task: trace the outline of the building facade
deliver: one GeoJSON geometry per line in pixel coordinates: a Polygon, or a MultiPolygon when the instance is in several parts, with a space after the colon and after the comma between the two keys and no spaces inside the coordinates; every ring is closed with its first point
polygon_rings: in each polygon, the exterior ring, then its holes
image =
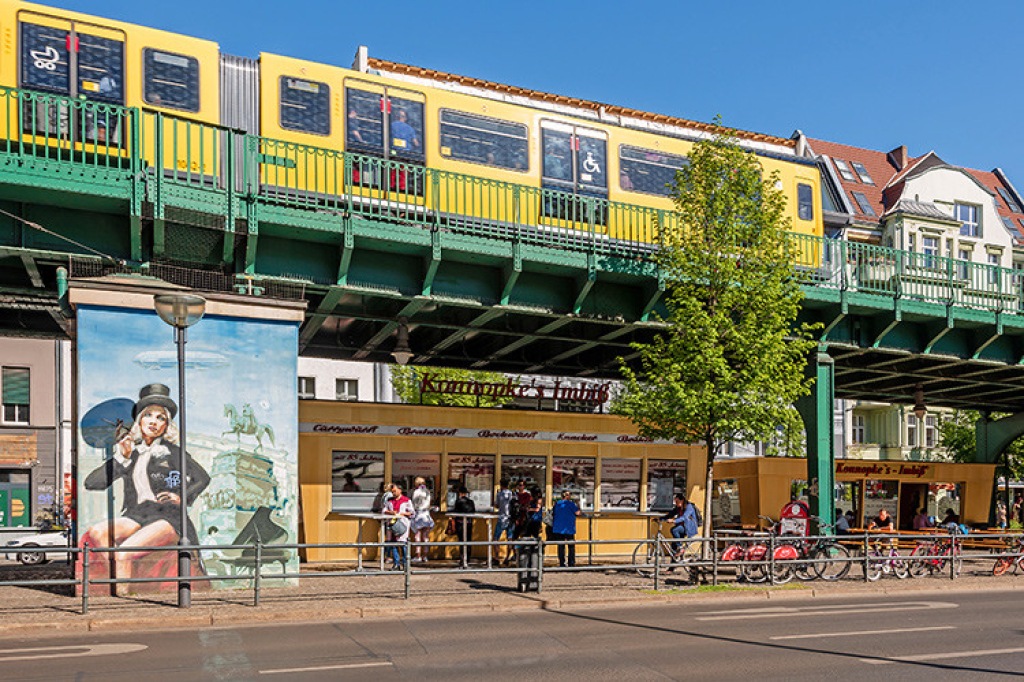
{"type": "Polygon", "coordinates": [[[0,337],[0,394],[2,398],[0,417],[0,529],[9,533],[34,527],[50,527],[62,522],[64,478],[71,472],[70,452],[71,374],[69,342],[45,339],[0,337]]]}

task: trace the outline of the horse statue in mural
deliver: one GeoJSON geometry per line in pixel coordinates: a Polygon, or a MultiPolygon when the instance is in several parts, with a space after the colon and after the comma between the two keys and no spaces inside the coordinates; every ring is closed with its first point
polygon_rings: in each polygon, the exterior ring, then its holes
{"type": "Polygon", "coordinates": [[[240,414],[233,404],[224,404],[223,416],[228,417],[231,428],[223,432],[222,436],[234,433],[240,444],[241,434],[255,436],[258,444],[256,450],[263,450],[263,437],[266,436],[269,440],[271,445],[275,445],[274,431],[270,425],[259,422],[256,418],[254,410],[250,404],[245,404],[240,414]]]}

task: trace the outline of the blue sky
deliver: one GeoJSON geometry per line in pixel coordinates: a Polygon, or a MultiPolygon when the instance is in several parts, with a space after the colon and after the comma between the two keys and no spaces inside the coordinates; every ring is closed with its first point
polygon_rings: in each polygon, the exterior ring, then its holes
{"type": "Polygon", "coordinates": [[[794,1],[790,2],[554,2],[375,2],[179,0],[171,4],[118,0],[64,0],[54,5],[215,40],[227,52],[250,57],[264,51],[349,66],[358,44],[368,45],[371,56],[515,85],[703,121],[720,114],[728,125],[786,137],[799,127],[809,136],[886,151],[904,143],[915,157],[933,149],[947,162],[985,170],[1001,166],[1024,192],[1019,75],[1023,50],[1019,39],[1024,3],[1008,0],[969,3],[947,0],[860,0],[855,3],[794,1]]]}

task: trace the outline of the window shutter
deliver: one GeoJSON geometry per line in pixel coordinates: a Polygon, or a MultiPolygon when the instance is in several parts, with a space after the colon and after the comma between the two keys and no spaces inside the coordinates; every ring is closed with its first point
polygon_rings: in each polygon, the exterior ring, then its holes
{"type": "Polygon", "coordinates": [[[2,385],[3,403],[13,405],[29,405],[30,389],[30,370],[26,368],[8,368],[4,367],[2,371],[2,385]]]}

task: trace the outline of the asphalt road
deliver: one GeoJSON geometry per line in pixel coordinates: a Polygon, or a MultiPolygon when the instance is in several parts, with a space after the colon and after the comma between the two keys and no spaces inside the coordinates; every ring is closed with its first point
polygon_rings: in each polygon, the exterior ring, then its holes
{"type": "Polygon", "coordinates": [[[27,638],[0,642],[0,680],[51,680],[159,682],[165,680],[249,680],[274,681],[415,679],[444,681],[489,679],[544,680],[788,680],[799,679],[858,680],[982,680],[1024,677],[1024,636],[1019,591],[998,592],[936,592],[929,596],[868,594],[855,598],[784,599],[777,602],[721,600],[636,607],[516,612],[430,618],[418,615],[403,619],[311,624],[251,626],[217,629],[27,638]]]}

